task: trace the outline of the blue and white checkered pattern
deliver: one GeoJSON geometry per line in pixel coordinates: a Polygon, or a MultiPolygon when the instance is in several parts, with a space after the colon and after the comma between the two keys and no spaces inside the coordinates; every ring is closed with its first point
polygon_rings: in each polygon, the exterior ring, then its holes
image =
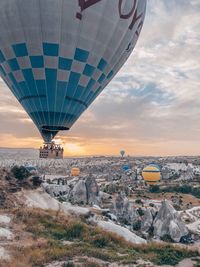
{"type": "Polygon", "coordinates": [[[146,0],[135,1],[125,0],[119,5],[119,1],[111,0],[93,1],[82,10],[80,1],[70,0],[63,1],[57,0],[44,0],[40,1],[32,0],[0,0],[0,74],[10,89],[28,113],[42,134],[43,138],[50,141],[57,131],[70,128],[83,112],[105,87],[122,66],[130,55],[137,41],[145,16],[146,0]]]}
{"type": "Polygon", "coordinates": [[[105,59],[101,58],[96,66],[89,63],[90,52],[79,48],[75,49],[73,58],[69,58],[60,56],[59,49],[59,44],[51,43],[41,43],[43,54],[33,55],[29,54],[29,46],[25,43],[13,44],[8,57],[4,53],[4,51],[0,51],[0,72],[3,79],[9,84],[18,100],[23,106],[40,130],[47,126],[60,129],[63,128],[69,129],[81,114],[104,88],[104,84],[108,82],[113,76],[114,72],[109,70],[109,66],[105,59]]]}

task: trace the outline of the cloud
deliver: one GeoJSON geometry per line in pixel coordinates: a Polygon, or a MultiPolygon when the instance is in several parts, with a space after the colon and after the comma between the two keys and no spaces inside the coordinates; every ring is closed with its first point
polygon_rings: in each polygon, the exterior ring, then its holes
{"type": "MultiPolygon", "coordinates": [[[[134,131],[134,136],[141,140],[148,138],[155,142],[159,139],[174,140],[190,140],[194,139],[198,141],[198,133],[200,129],[199,119],[200,111],[200,95],[199,86],[200,82],[199,73],[200,68],[199,53],[200,38],[198,33],[199,25],[199,17],[200,3],[197,1],[168,1],[152,0],[148,2],[147,16],[142,33],[135,51],[124,67],[100,97],[93,110],[100,126],[109,125],[108,121],[120,123],[123,125],[127,123],[129,129],[134,131]]],[[[127,133],[117,133],[123,136],[127,136],[127,133]]]]}
{"type": "MultiPolygon", "coordinates": [[[[196,0],[149,0],[147,8],[147,14],[144,26],[136,48],[127,62],[114,79],[75,125],[69,133],[60,135],[64,141],[78,144],[87,153],[115,153],[120,145],[128,149],[130,154],[187,154],[198,153],[197,147],[200,147],[200,125],[199,121],[200,115],[200,59],[199,55],[200,41],[199,31],[200,25],[199,15],[200,9],[200,2],[196,0]]],[[[35,127],[31,124],[23,110],[2,82],[0,82],[0,123],[4,126],[0,128],[0,134],[12,134],[16,137],[38,138],[38,133],[35,127]]]]}

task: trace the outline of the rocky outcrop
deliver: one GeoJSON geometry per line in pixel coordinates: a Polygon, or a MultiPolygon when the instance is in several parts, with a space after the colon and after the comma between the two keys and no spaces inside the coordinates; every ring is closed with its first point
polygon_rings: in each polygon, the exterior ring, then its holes
{"type": "Polygon", "coordinates": [[[98,205],[99,203],[99,189],[98,185],[96,181],[93,177],[89,176],[86,180],[79,180],[74,186],[69,195],[69,196],[68,200],[74,204],[81,204],[98,205]]]}
{"type": "Polygon", "coordinates": [[[79,180],[76,184],[72,190],[70,194],[70,199],[72,203],[81,204],[87,204],[87,192],[86,185],[84,180],[79,180]]]}
{"type": "Polygon", "coordinates": [[[154,228],[154,235],[162,238],[166,236],[166,235],[171,237],[173,241],[178,242],[180,242],[181,237],[188,235],[188,231],[186,227],[179,217],[177,212],[169,202],[165,200],[166,201],[163,201],[160,209],[155,219],[153,224],[154,228]]]}
{"type": "Polygon", "coordinates": [[[66,196],[64,197],[68,196],[68,195],[70,191],[70,189],[68,185],[64,185],[54,184],[43,183],[42,186],[43,189],[49,194],[53,197],[66,196]]]}
{"type": "Polygon", "coordinates": [[[127,241],[133,244],[143,244],[147,243],[146,240],[138,236],[126,228],[123,227],[116,224],[112,222],[100,221],[98,221],[97,224],[98,226],[107,231],[117,234],[117,235],[122,237],[127,241]]]}
{"type": "Polygon", "coordinates": [[[42,188],[49,194],[53,197],[62,197],[63,200],[71,202],[73,204],[81,204],[86,205],[84,204],[95,205],[99,205],[99,189],[98,185],[96,181],[93,177],[89,176],[86,180],[73,181],[73,184],[72,182],[68,184],[54,184],[44,183],[42,184],[42,188]]]}
{"type": "Polygon", "coordinates": [[[130,225],[136,223],[140,218],[140,217],[136,209],[131,206],[129,201],[127,197],[126,198],[123,194],[119,194],[116,199],[113,206],[113,212],[121,223],[130,225]]]}
{"type": "Polygon", "coordinates": [[[127,203],[124,202],[127,202],[123,196],[121,195],[123,194],[119,194],[116,198],[114,204],[114,214],[115,212],[116,216],[120,217],[123,216],[123,215],[125,211],[125,203],[126,205],[126,209],[127,207],[127,203]]]}
{"type": "Polygon", "coordinates": [[[113,206],[112,199],[112,195],[109,194],[101,191],[99,191],[98,198],[99,206],[101,206],[101,208],[107,208],[112,210],[113,206]]]}
{"type": "Polygon", "coordinates": [[[183,237],[187,235],[188,235],[188,231],[183,222],[176,220],[172,220],[171,222],[170,220],[169,229],[169,234],[170,236],[175,242],[179,242],[181,239],[183,237]]]}
{"type": "Polygon", "coordinates": [[[153,217],[150,209],[146,209],[142,220],[141,223],[141,231],[146,232],[148,232],[151,227],[153,223],[153,217]]]}
{"type": "Polygon", "coordinates": [[[109,194],[102,191],[99,191],[99,192],[98,196],[100,201],[102,202],[107,201],[111,201],[112,199],[112,195],[109,194]]]}
{"type": "Polygon", "coordinates": [[[99,188],[97,183],[95,179],[90,176],[86,179],[85,186],[86,184],[87,196],[87,202],[89,205],[98,204],[98,200],[99,188]]]}
{"type": "Polygon", "coordinates": [[[187,210],[179,212],[181,219],[187,223],[186,226],[190,232],[196,235],[200,236],[200,206],[198,206],[187,210]]]}

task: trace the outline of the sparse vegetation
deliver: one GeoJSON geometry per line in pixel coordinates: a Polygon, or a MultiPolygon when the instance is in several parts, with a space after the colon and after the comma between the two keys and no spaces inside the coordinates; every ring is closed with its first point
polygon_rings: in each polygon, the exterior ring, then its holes
{"type": "Polygon", "coordinates": [[[166,249],[161,252],[156,261],[157,264],[162,265],[166,264],[169,265],[175,265],[179,263],[182,259],[187,257],[190,256],[188,252],[183,250],[175,249],[174,248],[170,246],[166,246],[165,248],[166,249]]]}
{"type": "Polygon", "coordinates": [[[108,246],[108,245],[110,241],[108,237],[109,236],[103,236],[99,235],[99,236],[97,235],[92,241],[92,245],[93,243],[95,247],[99,248],[103,248],[107,246],[108,246]]]}
{"type": "Polygon", "coordinates": [[[187,184],[183,184],[183,185],[170,186],[161,188],[160,187],[159,185],[154,185],[149,188],[150,193],[175,193],[190,194],[198,198],[200,198],[200,187],[192,187],[192,186],[187,184]]]}
{"type": "MultiPolygon", "coordinates": [[[[197,256],[197,252],[188,251],[174,246],[157,244],[137,245],[132,245],[116,235],[104,231],[96,227],[88,225],[82,221],[75,219],[68,219],[65,215],[50,211],[44,211],[37,209],[19,209],[14,211],[14,222],[17,224],[21,223],[23,225],[26,232],[31,233],[34,243],[30,246],[25,246],[18,248],[14,247],[13,252],[15,259],[20,259],[21,266],[15,264],[11,265],[7,264],[6,267],[13,267],[24,266],[29,267],[38,266],[42,266],[46,263],[56,260],[66,260],[64,267],[73,267],[73,262],[72,261],[75,256],[78,257],[86,256],[110,262],[133,263],[138,259],[142,258],[145,260],[149,260],[156,264],[175,264],[186,257],[193,257],[197,256]],[[69,245],[62,242],[66,240],[73,241],[69,245]]],[[[97,266],[99,265],[92,262],[88,262],[81,265],[86,267],[97,266]]]]}
{"type": "Polygon", "coordinates": [[[74,267],[74,266],[73,262],[66,262],[68,263],[64,263],[62,267],[74,267]]]}

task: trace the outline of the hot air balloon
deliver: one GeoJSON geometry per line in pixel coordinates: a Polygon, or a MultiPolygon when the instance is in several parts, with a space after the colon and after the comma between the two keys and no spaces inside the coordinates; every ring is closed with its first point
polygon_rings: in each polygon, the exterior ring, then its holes
{"type": "Polygon", "coordinates": [[[121,149],[120,154],[123,158],[125,154],[125,152],[126,151],[122,150],[121,149]]]}
{"type": "Polygon", "coordinates": [[[143,178],[147,184],[152,185],[154,185],[158,183],[161,179],[161,172],[159,166],[156,164],[151,164],[147,166],[143,169],[142,174],[143,178]]]}
{"type": "Polygon", "coordinates": [[[2,78],[38,128],[45,142],[51,142],[59,131],[69,130],[81,115],[102,91],[123,65],[130,55],[136,43],[143,25],[147,0],[20,0],[0,0],[0,72],[2,78]]]}
{"type": "Polygon", "coordinates": [[[123,167],[122,165],[122,170],[125,171],[125,172],[130,170],[131,169],[129,165],[124,165],[123,167]]]}
{"type": "Polygon", "coordinates": [[[71,176],[76,177],[80,175],[80,169],[76,167],[73,167],[71,170],[71,176]]]}

